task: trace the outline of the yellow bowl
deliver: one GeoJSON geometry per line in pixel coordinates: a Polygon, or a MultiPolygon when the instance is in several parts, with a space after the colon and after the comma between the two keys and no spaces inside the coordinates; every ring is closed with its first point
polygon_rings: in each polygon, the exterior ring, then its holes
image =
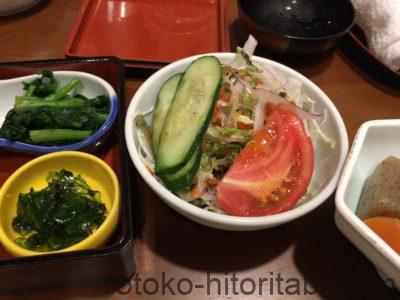
{"type": "Polygon", "coordinates": [[[27,256],[54,253],[87,249],[99,247],[107,241],[117,226],[120,208],[120,190],[118,180],[112,169],[102,160],[92,155],[86,153],[73,151],[63,151],[44,155],[33,160],[25,164],[12,174],[0,189],[0,240],[6,250],[11,254],[15,256],[27,256]],[[17,203],[19,194],[28,192],[32,186],[36,190],[42,189],[47,186],[46,177],[49,171],[58,171],[64,169],[72,172],[76,175],[80,174],[87,182],[91,189],[100,191],[100,200],[105,204],[107,211],[107,215],[105,221],[90,236],[78,243],[62,250],[47,252],[38,252],[25,249],[17,245],[14,241],[20,235],[12,229],[12,220],[16,215],[17,203]]]}

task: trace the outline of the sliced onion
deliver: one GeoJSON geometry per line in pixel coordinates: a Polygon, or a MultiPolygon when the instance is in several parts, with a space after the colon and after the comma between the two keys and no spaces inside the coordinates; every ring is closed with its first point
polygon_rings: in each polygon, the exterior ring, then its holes
{"type": "Polygon", "coordinates": [[[215,193],[208,191],[206,191],[202,194],[201,199],[208,201],[216,201],[217,199],[216,195],[215,194],[215,193]]]}
{"type": "Polygon", "coordinates": [[[254,123],[253,127],[255,131],[259,130],[260,129],[264,126],[265,118],[265,108],[267,101],[264,97],[257,97],[257,102],[255,106],[254,113],[254,123]]]}
{"type": "Polygon", "coordinates": [[[292,104],[295,108],[295,111],[296,113],[301,119],[306,120],[317,119],[323,117],[324,114],[322,113],[311,111],[306,111],[299,107],[292,104]]]}
{"type": "Polygon", "coordinates": [[[301,89],[302,85],[302,82],[298,79],[294,77],[289,77],[284,85],[284,88],[289,94],[291,90],[296,90],[301,89]]]}
{"type": "Polygon", "coordinates": [[[250,82],[243,78],[243,77],[236,74],[235,75],[235,79],[241,84],[250,92],[252,89],[253,88],[250,82]]]}
{"type": "Polygon", "coordinates": [[[227,126],[228,122],[228,117],[226,116],[224,112],[220,112],[220,113],[219,117],[221,126],[223,127],[227,126]]]}
{"type": "Polygon", "coordinates": [[[255,66],[264,71],[261,73],[256,73],[255,76],[265,84],[274,85],[275,83],[276,87],[276,90],[281,90],[284,88],[284,84],[286,84],[287,83],[282,83],[272,71],[267,68],[264,64],[260,63],[261,64],[255,64],[255,66]]]}
{"type": "MultiPolygon", "coordinates": [[[[274,105],[287,104],[291,105],[294,109],[296,113],[301,119],[306,120],[319,118],[323,116],[323,114],[318,112],[308,111],[306,111],[290,102],[286,99],[275,94],[263,88],[253,88],[252,90],[252,94],[257,95],[255,96],[259,99],[257,100],[264,99],[268,102],[274,104],[274,105]]],[[[265,103],[264,106],[265,108],[265,103]]]]}
{"type": "Polygon", "coordinates": [[[143,155],[143,157],[147,157],[150,162],[154,163],[155,160],[149,138],[148,137],[142,128],[135,121],[135,125],[136,137],[139,147],[139,154],[143,155]]]}
{"type": "Polygon", "coordinates": [[[308,126],[308,122],[306,120],[302,120],[303,122],[304,129],[307,136],[310,137],[311,137],[310,131],[308,126]]]}
{"type": "MultiPolygon", "coordinates": [[[[251,58],[254,53],[255,49],[257,45],[257,40],[251,35],[249,35],[248,39],[245,44],[243,48],[241,49],[251,60],[251,58]]],[[[243,56],[241,52],[237,51],[237,52],[231,63],[227,63],[233,68],[240,69],[244,68],[249,64],[243,56]]]]}
{"type": "Polygon", "coordinates": [[[227,125],[236,128],[236,123],[234,117],[234,115],[239,106],[239,100],[240,94],[242,90],[238,83],[236,82],[234,83],[230,83],[231,94],[230,101],[231,109],[228,119],[227,125]]]}
{"type": "Polygon", "coordinates": [[[298,79],[294,77],[289,77],[285,84],[284,85],[284,90],[285,90],[287,94],[287,98],[294,101],[298,105],[302,102],[302,98],[306,97],[305,96],[304,93],[302,96],[301,92],[302,82],[298,79]]]}
{"type": "Polygon", "coordinates": [[[244,46],[243,47],[243,51],[251,58],[254,53],[256,47],[258,42],[257,41],[254,37],[250,34],[244,46]]]}
{"type": "Polygon", "coordinates": [[[254,88],[250,91],[254,95],[260,100],[264,99],[266,101],[271,103],[275,105],[279,105],[285,103],[289,102],[288,101],[282,97],[279,96],[263,88],[254,88]]]}

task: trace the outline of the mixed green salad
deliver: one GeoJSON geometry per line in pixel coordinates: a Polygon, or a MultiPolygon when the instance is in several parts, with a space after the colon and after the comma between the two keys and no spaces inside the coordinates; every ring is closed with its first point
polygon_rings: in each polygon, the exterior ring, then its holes
{"type": "Polygon", "coordinates": [[[241,216],[253,216],[275,214],[291,209],[306,199],[306,191],[311,179],[314,163],[314,152],[311,139],[320,139],[334,149],[336,142],[324,133],[322,129],[326,116],[325,112],[314,110],[314,101],[301,92],[301,82],[294,78],[286,77],[273,69],[253,62],[251,58],[257,43],[251,35],[244,47],[237,49],[236,57],[229,63],[221,64],[215,56],[203,56],[193,61],[183,73],[177,74],[167,80],[160,89],[154,110],[136,116],[137,138],[141,157],[148,170],[166,185],[168,189],[185,201],[202,208],[215,212],[241,216]],[[147,116],[152,114],[151,122],[146,122],[147,116]]]}
{"type": "Polygon", "coordinates": [[[94,98],[90,99],[80,94],[70,95],[81,83],[78,78],[74,78],[64,86],[59,88],[53,72],[49,71],[41,70],[36,73],[41,76],[35,79],[31,82],[23,82],[23,88],[26,94],[22,96],[16,96],[14,108],[9,111],[0,129],[0,137],[12,141],[17,141],[30,144],[50,146],[72,144],[76,142],[87,138],[101,127],[108,117],[109,111],[109,98],[105,95],[100,95],[94,98]]]}

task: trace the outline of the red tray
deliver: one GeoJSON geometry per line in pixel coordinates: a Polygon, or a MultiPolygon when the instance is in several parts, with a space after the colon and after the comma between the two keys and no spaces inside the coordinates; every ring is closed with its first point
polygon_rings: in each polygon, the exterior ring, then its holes
{"type": "Polygon", "coordinates": [[[229,29],[225,16],[226,0],[127,0],[123,1],[111,0],[107,1],[95,0],[84,0],[66,44],[63,55],[70,57],[116,56],[126,61],[125,65],[129,67],[160,68],[166,64],[191,55],[205,53],[230,51],[229,29]]]}

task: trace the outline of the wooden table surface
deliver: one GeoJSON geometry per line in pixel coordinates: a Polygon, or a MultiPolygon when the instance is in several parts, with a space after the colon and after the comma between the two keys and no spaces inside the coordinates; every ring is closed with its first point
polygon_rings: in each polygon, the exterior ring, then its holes
{"type": "MultiPolygon", "coordinates": [[[[324,204],[306,216],[289,224],[265,231],[242,233],[219,231],[196,224],[177,214],[161,202],[142,180],[138,179],[134,199],[138,214],[135,220],[137,234],[135,252],[137,263],[137,273],[142,281],[136,287],[134,278],[119,290],[111,284],[81,285],[12,296],[4,296],[0,299],[56,299],[71,298],[77,299],[92,298],[100,299],[157,298],[163,294],[160,285],[157,295],[148,295],[155,290],[155,279],[161,286],[163,275],[167,281],[172,279],[172,291],[179,295],[178,285],[185,293],[189,278],[193,285],[205,285],[204,288],[194,288],[188,297],[194,299],[217,298],[218,282],[210,280],[211,288],[207,292],[207,277],[219,279],[221,284],[221,298],[240,299],[244,294],[234,295],[241,290],[238,283],[242,282],[244,291],[252,291],[251,278],[258,284],[260,279],[267,278],[273,283],[273,292],[268,283],[263,283],[263,295],[275,299],[285,299],[288,292],[297,293],[296,288],[287,286],[299,284],[301,289],[298,298],[305,299],[392,299],[399,296],[397,292],[386,287],[369,261],[339,232],[334,223],[334,196],[330,197],[324,204]],[[239,279],[235,292],[232,281],[233,274],[239,279]],[[282,279],[282,291],[278,290],[279,275],[282,279]]],[[[395,83],[390,81],[383,83],[378,73],[371,77],[367,62],[355,63],[346,48],[345,43],[341,43],[336,49],[319,56],[287,58],[259,50],[259,55],[277,60],[295,69],[316,83],[332,100],[343,117],[351,143],[359,125],[370,119],[398,118],[400,114],[399,90],[391,88],[395,83]]],[[[59,58],[81,2],[77,0],[42,1],[39,7],[17,16],[0,19],[0,61],[14,61],[59,58]]],[[[232,45],[242,41],[247,34],[237,19],[236,3],[230,0],[227,13],[231,31],[232,45]]],[[[144,78],[132,78],[129,73],[126,82],[127,103],[144,78]]],[[[258,288],[249,298],[260,297],[258,288]]],[[[167,289],[165,299],[172,298],[171,291],[167,289]]]]}

